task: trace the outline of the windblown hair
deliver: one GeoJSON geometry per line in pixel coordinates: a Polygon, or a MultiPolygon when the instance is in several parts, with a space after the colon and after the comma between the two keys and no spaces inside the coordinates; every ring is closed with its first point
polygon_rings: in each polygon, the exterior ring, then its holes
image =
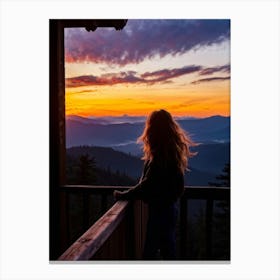
{"type": "Polygon", "coordinates": [[[187,169],[188,163],[188,159],[196,154],[196,153],[190,151],[189,147],[197,145],[192,141],[188,135],[179,125],[172,117],[170,113],[164,110],[159,110],[151,113],[146,122],[144,130],[142,134],[138,139],[138,142],[143,142],[143,149],[144,155],[142,159],[149,161],[153,160],[155,158],[159,158],[163,162],[176,162],[177,167],[183,172],[187,169]]]}

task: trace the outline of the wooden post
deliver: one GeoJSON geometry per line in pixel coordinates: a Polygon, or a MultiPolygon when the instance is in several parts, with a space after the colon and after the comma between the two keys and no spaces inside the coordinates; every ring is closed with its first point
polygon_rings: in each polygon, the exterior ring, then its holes
{"type": "Polygon", "coordinates": [[[82,195],[83,201],[83,230],[86,231],[88,229],[89,225],[89,194],[88,192],[84,192],[82,195]]]}
{"type": "Polygon", "coordinates": [[[134,223],[135,241],[134,239],[135,255],[135,259],[140,260],[142,256],[142,248],[141,244],[142,236],[141,217],[141,202],[140,200],[136,200],[133,204],[133,210],[134,218],[133,216],[134,223]]]}
{"type": "Polygon", "coordinates": [[[60,195],[59,193],[60,199],[60,206],[59,204],[60,211],[59,209],[60,217],[60,225],[61,223],[60,232],[60,243],[61,251],[64,251],[69,245],[70,236],[69,233],[69,194],[66,192],[60,191],[60,195]]]}
{"type": "Polygon", "coordinates": [[[132,202],[129,206],[129,208],[126,219],[125,228],[125,234],[126,236],[125,245],[126,259],[129,260],[135,260],[136,254],[136,250],[135,246],[136,236],[134,224],[135,223],[134,214],[134,208],[132,202]]]}
{"type": "Polygon", "coordinates": [[[208,198],[206,204],[206,256],[208,260],[211,260],[212,258],[212,229],[213,211],[213,200],[212,198],[208,198]]]}
{"type": "MultiPolygon", "coordinates": [[[[149,210],[147,204],[142,201],[140,202],[141,204],[141,244],[142,254],[144,249],[146,239],[147,225],[149,213],[149,210]]],[[[142,259],[142,256],[141,257],[142,259]]]]}
{"type": "Polygon", "coordinates": [[[49,25],[49,32],[50,43],[49,47],[50,63],[49,73],[50,79],[50,107],[49,111],[50,119],[50,195],[49,203],[50,211],[50,260],[53,260],[57,258],[66,245],[64,241],[65,239],[63,228],[65,228],[65,219],[63,206],[61,200],[60,186],[65,183],[65,170],[64,166],[65,156],[65,123],[64,86],[64,30],[63,26],[59,20],[50,20],[49,25]]]}
{"type": "Polygon", "coordinates": [[[187,253],[187,222],[188,216],[187,211],[188,213],[187,201],[187,197],[185,193],[181,198],[180,201],[180,247],[181,253],[180,251],[181,259],[186,259],[187,253]]]}
{"type": "Polygon", "coordinates": [[[102,191],[101,198],[101,208],[103,214],[107,209],[107,194],[103,192],[102,191]]]}

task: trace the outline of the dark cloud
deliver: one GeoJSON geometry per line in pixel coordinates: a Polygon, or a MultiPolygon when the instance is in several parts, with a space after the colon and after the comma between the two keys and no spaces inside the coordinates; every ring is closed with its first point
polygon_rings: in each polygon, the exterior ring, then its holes
{"type": "Polygon", "coordinates": [[[228,77],[215,77],[207,78],[196,80],[190,83],[193,84],[197,84],[206,82],[221,81],[229,80],[230,78],[230,76],[226,76],[228,77]]]}
{"type": "Polygon", "coordinates": [[[153,72],[147,72],[137,77],[137,72],[133,71],[129,71],[125,72],[123,71],[119,73],[110,73],[104,74],[99,77],[91,75],[87,75],[76,77],[70,78],[66,78],[66,87],[74,87],[94,85],[97,86],[105,85],[126,84],[133,84],[140,83],[144,84],[165,83],[169,83],[173,82],[169,79],[175,78],[180,76],[197,72],[203,68],[200,66],[193,65],[187,66],[181,68],[169,69],[165,69],[153,72]]]}
{"type": "Polygon", "coordinates": [[[213,67],[205,68],[199,72],[199,75],[210,75],[214,73],[219,72],[230,73],[230,65],[228,64],[226,65],[213,67]]]}
{"type": "Polygon", "coordinates": [[[99,77],[91,75],[87,75],[69,78],[64,79],[66,80],[65,84],[68,88],[72,87],[89,86],[93,85],[97,86],[108,85],[122,84],[127,83],[131,84],[144,82],[144,80],[140,78],[135,76],[134,74],[127,72],[122,72],[118,74],[106,74],[99,77]]]}
{"type": "Polygon", "coordinates": [[[193,73],[198,71],[202,69],[202,67],[200,66],[192,65],[190,66],[185,66],[181,68],[167,69],[151,72],[147,72],[141,75],[142,78],[153,78],[152,80],[156,82],[162,81],[166,81],[168,79],[174,78],[187,74],[193,73]]]}
{"type": "Polygon", "coordinates": [[[66,62],[88,62],[124,65],[131,63],[138,63],[147,58],[151,58],[157,55],[161,57],[168,55],[182,54],[194,48],[198,48],[208,46],[228,40],[230,35],[230,20],[128,20],[126,27],[120,31],[116,31],[112,28],[99,28],[94,32],[87,32],[85,29],[75,28],[65,30],[65,58],[66,62]]]}
{"type": "Polygon", "coordinates": [[[94,90],[92,89],[91,90],[87,90],[77,91],[73,92],[76,94],[91,93],[96,92],[98,91],[95,89],[94,90]]]}
{"type": "MultiPolygon", "coordinates": [[[[146,72],[140,75],[135,71],[124,71],[117,73],[107,73],[100,76],[87,75],[69,78],[65,78],[65,83],[68,88],[72,87],[91,86],[102,86],[106,85],[127,84],[147,84],[151,85],[157,83],[165,84],[169,84],[173,82],[172,79],[185,75],[189,74],[196,73],[200,76],[211,74],[218,72],[229,72],[230,66],[228,65],[214,67],[208,68],[204,68],[198,65],[191,65],[189,66],[185,66],[181,68],[168,69],[164,69],[152,72],[146,72]]],[[[230,79],[229,75],[228,77],[212,77],[201,79],[196,80],[190,83],[192,84],[196,84],[204,82],[221,81],[230,79]]]]}

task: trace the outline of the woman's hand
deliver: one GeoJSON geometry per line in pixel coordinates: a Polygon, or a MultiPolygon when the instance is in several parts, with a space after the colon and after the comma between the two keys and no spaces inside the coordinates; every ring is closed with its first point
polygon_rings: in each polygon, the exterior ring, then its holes
{"type": "Polygon", "coordinates": [[[113,195],[116,200],[120,200],[122,196],[122,192],[117,190],[116,189],[113,193],[113,195]]]}

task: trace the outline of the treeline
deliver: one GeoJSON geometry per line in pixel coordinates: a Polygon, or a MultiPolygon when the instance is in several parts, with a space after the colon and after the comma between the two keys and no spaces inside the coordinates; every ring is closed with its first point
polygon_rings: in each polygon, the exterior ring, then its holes
{"type": "Polygon", "coordinates": [[[87,155],[95,161],[96,165],[99,169],[108,170],[112,172],[112,173],[116,173],[125,174],[132,178],[136,179],[140,177],[143,165],[143,161],[136,157],[122,152],[116,151],[109,147],[82,146],[75,147],[71,147],[66,150],[67,155],[73,158],[78,158],[82,155],[87,155]]]}
{"type": "Polygon", "coordinates": [[[125,172],[121,172],[117,170],[116,171],[112,171],[109,165],[106,169],[96,166],[96,162],[94,157],[87,154],[83,154],[77,157],[74,157],[67,154],[66,165],[66,184],[83,185],[105,185],[128,186],[132,186],[136,184],[136,180],[128,176],[125,172]]]}

